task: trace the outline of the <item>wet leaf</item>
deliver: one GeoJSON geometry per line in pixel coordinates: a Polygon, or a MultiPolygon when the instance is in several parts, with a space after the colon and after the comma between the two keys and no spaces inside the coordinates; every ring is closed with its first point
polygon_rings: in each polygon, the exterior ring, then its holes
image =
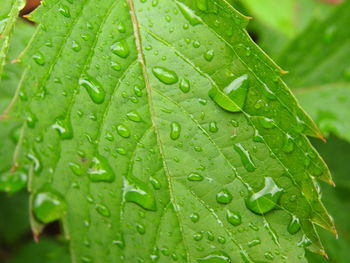
{"type": "Polygon", "coordinates": [[[123,1],[105,0],[97,2],[75,1],[58,2],[49,0],[30,17],[39,24],[39,28],[23,59],[28,66],[23,76],[17,101],[12,113],[26,120],[25,141],[18,163],[32,163],[30,183],[34,205],[39,194],[51,195],[49,209],[40,211],[51,216],[43,217],[34,210],[32,219],[34,232],[39,232],[43,226],[39,221],[48,223],[60,216],[69,239],[73,258],[81,262],[167,262],[174,260],[181,262],[292,262],[305,262],[304,245],[314,251],[323,252],[315,228],[316,224],[334,232],[333,222],[320,201],[313,177],[332,183],[327,167],[309,142],[306,136],[321,137],[317,127],[298,105],[294,97],[280,79],[281,70],[252,42],[245,29],[249,19],[241,15],[224,0],[142,1],[123,1]],[[296,216],[300,221],[301,231],[288,231],[288,226],[296,216]],[[70,136],[62,136],[67,129],[70,136]]]}

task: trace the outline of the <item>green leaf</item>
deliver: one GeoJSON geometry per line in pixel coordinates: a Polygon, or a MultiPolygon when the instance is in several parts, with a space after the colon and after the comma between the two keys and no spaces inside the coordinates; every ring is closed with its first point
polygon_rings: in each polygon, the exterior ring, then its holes
{"type": "MultiPolygon", "coordinates": [[[[329,262],[340,263],[348,261],[348,250],[350,246],[350,225],[349,221],[350,213],[350,180],[348,174],[349,167],[348,162],[348,156],[350,156],[350,144],[333,136],[329,138],[328,142],[326,144],[322,143],[314,143],[315,147],[318,149],[329,165],[337,185],[337,188],[330,188],[322,185],[323,195],[322,193],[322,198],[334,217],[335,222],[339,235],[338,239],[323,230],[320,234],[329,257],[329,262]]],[[[308,259],[310,263],[328,262],[313,254],[308,254],[308,259]]]]}
{"type": "Polygon", "coordinates": [[[316,121],[324,134],[334,133],[342,139],[350,140],[350,122],[348,117],[350,113],[350,64],[348,59],[350,51],[350,36],[347,29],[344,25],[350,23],[350,19],[348,15],[350,11],[350,2],[345,2],[328,18],[320,23],[314,23],[301,34],[298,38],[291,42],[289,46],[280,58],[280,64],[291,73],[285,76],[287,82],[294,89],[301,103],[316,121]]]}
{"type": "Polygon", "coordinates": [[[12,32],[16,22],[19,12],[24,5],[24,0],[0,0],[0,4],[1,8],[0,13],[0,80],[3,73],[3,68],[6,62],[12,32]]]}
{"type": "Polygon", "coordinates": [[[125,1],[103,0],[98,3],[86,1],[61,2],[50,0],[30,17],[40,24],[23,60],[28,66],[22,78],[18,100],[13,113],[22,115],[27,121],[25,149],[20,160],[25,163],[32,162],[31,181],[34,232],[39,232],[43,224],[61,217],[71,248],[73,260],[83,262],[140,262],[177,260],[183,262],[278,262],[305,262],[304,246],[324,254],[314,227],[318,225],[334,232],[333,222],[320,201],[313,177],[332,183],[327,167],[307,139],[306,135],[319,137],[320,133],[314,124],[298,105],[295,99],[280,78],[280,69],[252,42],[245,29],[248,20],[237,12],[225,0],[172,1],[125,1]],[[214,91],[220,98],[208,95],[214,91]],[[300,221],[301,231],[295,231],[300,221]]]}

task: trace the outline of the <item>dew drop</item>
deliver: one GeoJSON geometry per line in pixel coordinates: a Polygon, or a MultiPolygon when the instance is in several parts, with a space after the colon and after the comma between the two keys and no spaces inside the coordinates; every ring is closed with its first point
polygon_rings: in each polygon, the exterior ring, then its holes
{"type": "Polygon", "coordinates": [[[243,165],[248,172],[252,172],[256,170],[256,167],[250,155],[249,151],[244,148],[244,146],[239,143],[235,145],[234,144],[234,149],[239,155],[241,159],[243,165]]]}
{"type": "Polygon", "coordinates": [[[70,11],[68,7],[68,6],[61,4],[58,10],[60,14],[67,18],[70,18],[71,14],[70,16],[70,11]]]}
{"type": "Polygon", "coordinates": [[[248,91],[249,88],[248,83],[248,75],[244,74],[231,82],[228,86],[221,90],[217,87],[213,87],[208,94],[213,101],[219,106],[225,110],[232,112],[241,112],[245,104],[248,91]]]}
{"type": "Polygon", "coordinates": [[[45,224],[52,222],[61,218],[65,212],[66,210],[66,205],[62,198],[56,194],[52,192],[39,192],[34,196],[33,203],[33,211],[36,218],[41,222],[45,224]]]}
{"type": "Polygon", "coordinates": [[[226,189],[221,190],[219,193],[217,193],[216,197],[216,201],[221,204],[227,204],[231,202],[232,200],[232,194],[226,189]]]}
{"type": "Polygon", "coordinates": [[[189,80],[185,79],[182,79],[180,82],[179,86],[180,90],[184,93],[188,93],[189,92],[191,87],[190,88],[190,84],[189,80]]]}
{"type": "Polygon", "coordinates": [[[199,221],[200,217],[198,213],[192,213],[190,216],[190,220],[195,223],[199,221]]]}
{"type": "Polygon", "coordinates": [[[218,127],[216,122],[210,122],[209,125],[209,131],[213,133],[216,133],[218,131],[218,127]]]}
{"type": "Polygon", "coordinates": [[[293,137],[291,135],[287,134],[286,137],[285,142],[282,149],[284,152],[289,153],[293,152],[294,148],[294,146],[293,137]]]}
{"type": "Polygon", "coordinates": [[[207,256],[197,259],[197,262],[202,263],[232,263],[232,262],[229,256],[226,254],[222,252],[216,252],[218,253],[211,254],[207,256]]]}
{"type": "Polygon", "coordinates": [[[234,212],[230,210],[227,210],[226,213],[226,218],[229,223],[234,226],[237,226],[241,224],[241,216],[238,212],[234,212]]]}
{"type": "Polygon", "coordinates": [[[142,224],[137,224],[136,227],[137,232],[142,235],[145,234],[146,230],[145,226],[142,224]]]}
{"type": "Polygon", "coordinates": [[[160,183],[157,179],[152,176],[149,178],[149,180],[155,190],[159,190],[161,188],[161,184],[160,183]]]}
{"type": "Polygon", "coordinates": [[[97,204],[96,207],[96,211],[101,215],[105,217],[109,217],[111,216],[111,212],[110,211],[106,206],[101,204],[97,204]]]}
{"type": "Polygon", "coordinates": [[[170,132],[170,138],[173,140],[177,140],[180,136],[181,132],[181,128],[180,124],[176,122],[172,122],[170,126],[171,131],[170,132]]]}
{"type": "Polygon", "coordinates": [[[196,2],[198,9],[204,12],[208,11],[209,7],[207,6],[209,5],[208,0],[196,0],[196,2]]]}
{"type": "Polygon", "coordinates": [[[117,55],[122,58],[127,58],[129,56],[130,52],[129,47],[126,41],[125,40],[121,40],[116,42],[110,47],[113,53],[117,55]]]}
{"type": "Polygon", "coordinates": [[[130,131],[125,125],[121,124],[120,124],[115,128],[117,129],[117,133],[122,137],[125,138],[129,138],[130,136],[130,131]]]}
{"type": "Polygon", "coordinates": [[[60,137],[65,140],[72,139],[73,137],[73,130],[70,122],[69,119],[68,119],[64,117],[59,117],[58,119],[57,117],[55,124],[54,123],[51,127],[56,130],[58,131],[60,137]]]}
{"type": "Polygon", "coordinates": [[[0,175],[0,191],[6,192],[9,193],[14,193],[19,191],[25,188],[26,187],[27,179],[27,173],[25,169],[17,169],[17,170],[13,172],[9,172],[1,174],[0,175]]]}
{"type": "Polygon", "coordinates": [[[197,173],[190,173],[187,177],[188,180],[191,181],[203,181],[204,177],[203,179],[203,176],[197,173]]]}
{"type": "Polygon", "coordinates": [[[81,50],[81,46],[77,41],[73,40],[72,43],[72,50],[76,52],[80,51],[81,50]]]}
{"type": "Polygon", "coordinates": [[[209,62],[213,60],[214,56],[214,51],[212,50],[208,50],[208,51],[204,53],[204,56],[205,60],[209,62]]]}
{"type": "Polygon", "coordinates": [[[117,30],[121,33],[125,33],[126,31],[126,27],[124,23],[123,22],[119,22],[117,26],[117,30]]]}
{"type": "Polygon", "coordinates": [[[73,162],[71,162],[68,164],[71,170],[75,175],[80,176],[82,175],[82,170],[81,166],[77,163],[73,162]]]}
{"type": "Polygon", "coordinates": [[[156,211],[156,202],[155,197],[151,190],[148,188],[146,184],[138,180],[134,179],[133,178],[133,182],[127,182],[125,188],[124,197],[127,202],[131,202],[136,204],[140,206],[146,210],[155,211],[156,211]]]}
{"type": "Polygon", "coordinates": [[[87,172],[91,181],[94,182],[113,182],[115,178],[115,176],[112,169],[109,164],[107,159],[101,155],[96,155],[92,160],[91,164],[87,172]]]}
{"type": "Polygon", "coordinates": [[[38,52],[32,56],[33,59],[36,63],[37,64],[41,66],[43,66],[45,64],[45,60],[43,54],[40,52],[38,52]]]}
{"type": "Polygon", "coordinates": [[[97,81],[97,80],[88,75],[83,75],[82,78],[79,79],[79,84],[80,86],[85,88],[90,97],[94,103],[99,104],[103,103],[105,98],[106,93],[105,92],[101,85],[97,81]]]}
{"type": "Polygon", "coordinates": [[[261,125],[266,129],[270,129],[275,128],[275,124],[274,120],[266,117],[262,117],[264,118],[259,118],[261,125]]]}
{"type": "Polygon", "coordinates": [[[153,68],[152,71],[156,78],[163,83],[169,85],[174,84],[178,82],[178,78],[177,74],[173,71],[169,69],[162,67],[157,66],[153,68]]]}
{"type": "Polygon", "coordinates": [[[287,229],[289,233],[293,235],[297,233],[301,228],[301,226],[299,218],[297,216],[293,216],[289,224],[287,229]]]}
{"type": "Polygon", "coordinates": [[[257,214],[261,215],[266,213],[274,209],[276,206],[284,190],[276,185],[275,181],[270,177],[265,177],[265,184],[263,188],[263,189],[256,193],[251,193],[245,200],[246,205],[248,209],[257,214]]]}
{"type": "Polygon", "coordinates": [[[142,120],[142,119],[138,112],[134,111],[131,111],[126,114],[128,119],[135,122],[141,122],[142,120]]]}

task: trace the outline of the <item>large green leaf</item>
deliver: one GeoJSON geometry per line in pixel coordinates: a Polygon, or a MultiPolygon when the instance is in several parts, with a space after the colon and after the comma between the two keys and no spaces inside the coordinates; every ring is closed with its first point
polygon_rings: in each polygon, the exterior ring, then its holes
{"type": "Polygon", "coordinates": [[[291,42],[289,46],[280,58],[280,64],[291,73],[285,76],[287,82],[295,91],[302,104],[319,125],[321,129],[325,134],[334,133],[338,136],[349,141],[350,139],[350,121],[348,121],[350,113],[350,51],[350,35],[346,26],[350,21],[349,13],[350,11],[350,3],[347,1],[328,18],[321,23],[314,23],[301,34],[298,38],[291,42]]]}
{"type": "Polygon", "coordinates": [[[7,55],[9,47],[11,35],[18,16],[19,11],[24,5],[24,0],[0,0],[0,7],[1,5],[0,14],[0,80],[3,72],[3,68],[6,62],[7,55]]]}
{"type": "Polygon", "coordinates": [[[40,26],[23,60],[28,66],[21,81],[16,112],[22,112],[27,122],[24,156],[32,163],[30,188],[32,192],[33,230],[38,233],[43,224],[61,218],[70,243],[73,260],[79,262],[168,262],[172,260],[183,262],[305,262],[303,246],[324,253],[315,230],[316,224],[334,232],[333,223],[322,204],[314,182],[315,178],[332,183],[328,169],[307,139],[306,135],[320,137],[319,131],[299,106],[280,78],[280,70],[251,40],[245,30],[247,19],[234,10],[225,0],[104,1],[59,1],[49,0],[31,16],[40,26]]]}

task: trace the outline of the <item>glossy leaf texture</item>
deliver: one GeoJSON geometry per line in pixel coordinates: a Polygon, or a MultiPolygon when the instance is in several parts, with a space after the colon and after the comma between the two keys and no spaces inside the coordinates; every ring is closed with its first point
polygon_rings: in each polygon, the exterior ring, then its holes
{"type": "Polygon", "coordinates": [[[252,41],[245,30],[248,20],[224,0],[151,1],[147,0],[60,1],[48,0],[30,17],[40,25],[23,59],[28,66],[23,75],[13,113],[26,119],[25,139],[19,163],[32,163],[30,184],[33,230],[38,233],[44,224],[61,219],[71,247],[73,262],[297,262],[305,262],[304,247],[324,254],[315,229],[316,224],[334,232],[333,222],[319,199],[315,180],[322,180],[332,184],[328,168],[308,141],[307,135],[320,137],[320,132],[301,108],[280,78],[280,70],[252,41]]]}
{"type": "Polygon", "coordinates": [[[17,18],[20,10],[24,5],[24,0],[0,0],[0,7],[1,5],[0,14],[0,80],[3,73],[3,68],[6,62],[7,55],[10,43],[11,34],[16,23],[17,18]]]}
{"type": "Polygon", "coordinates": [[[341,138],[350,141],[350,122],[348,121],[350,112],[350,65],[349,61],[350,57],[350,35],[346,26],[350,21],[349,15],[350,9],[350,3],[346,0],[337,10],[321,23],[314,23],[308,28],[298,37],[294,40],[280,57],[280,65],[291,72],[285,78],[287,82],[294,90],[301,103],[317,123],[324,134],[334,133],[341,138]]]}

